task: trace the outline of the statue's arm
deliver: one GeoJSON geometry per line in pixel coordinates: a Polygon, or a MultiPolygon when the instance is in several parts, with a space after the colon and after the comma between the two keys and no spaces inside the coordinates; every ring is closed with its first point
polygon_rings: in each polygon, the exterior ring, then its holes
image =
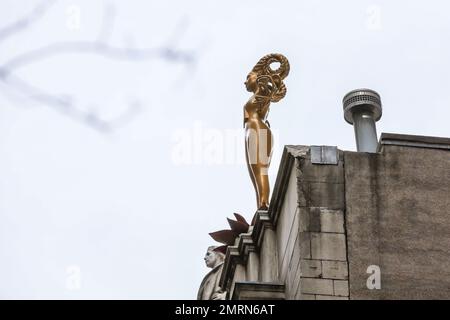
{"type": "Polygon", "coordinates": [[[243,126],[245,129],[245,125],[249,118],[249,115],[244,106],[244,115],[243,122],[243,126]]]}

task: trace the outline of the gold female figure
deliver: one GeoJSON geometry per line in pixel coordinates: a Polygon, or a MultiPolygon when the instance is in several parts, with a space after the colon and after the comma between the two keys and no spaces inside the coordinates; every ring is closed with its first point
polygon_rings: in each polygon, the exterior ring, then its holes
{"type": "Polygon", "coordinates": [[[271,102],[277,102],[285,96],[286,92],[286,88],[283,82],[284,78],[288,75],[290,68],[288,60],[282,54],[269,54],[260,59],[259,61],[248,75],[245,84],[247,91],[253,92],[253,95],[244,106],[244,120],[245,136],[246,156],[247,164],[251,179],[255,189],[257,201],[257,208],[260,210],[267,210],[269,205],[270,185],[269,187],[268,171],[272,154],[273,142],[272,134],[269,123],[267,119],[271,102]],[[270,66],[274,63],[279,63],[279,67],[274,70],[270,66]]]}

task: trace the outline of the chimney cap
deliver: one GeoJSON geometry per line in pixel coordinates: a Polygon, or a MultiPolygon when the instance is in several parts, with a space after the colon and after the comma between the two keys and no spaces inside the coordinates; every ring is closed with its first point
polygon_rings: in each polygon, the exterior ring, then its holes
{"type": "Polygon", "coordinates": [[[374,121],[378,121],[382,115],[382,106],[380,96],[376,91],[369,89],[363,88],[361,89],[356,89],[351,91],[344,96],[343,100],[344,118],[349,124],[353,124],[353,112],[358,111],[370,111],[373,115],[374,121]]]}

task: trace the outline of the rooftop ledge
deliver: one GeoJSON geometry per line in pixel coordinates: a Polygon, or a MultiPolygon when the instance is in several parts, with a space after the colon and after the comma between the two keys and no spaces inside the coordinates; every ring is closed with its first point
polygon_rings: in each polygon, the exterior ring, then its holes
{"type": "Polygon", "coordinates": [[[382,133],[380,139],[378,146],[378,152],[382,151],[383,146],[389,145],[413,147],[439,149],[450,150],[450,138],[436,137],[427,136],[409,135],[398,134],[390,133],[382,133]]]}

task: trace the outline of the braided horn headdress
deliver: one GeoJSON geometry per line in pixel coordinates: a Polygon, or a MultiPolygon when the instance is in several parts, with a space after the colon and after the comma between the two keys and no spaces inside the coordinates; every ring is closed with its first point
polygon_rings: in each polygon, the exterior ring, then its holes
{"type": "Polygon", "coordinates": [[[257,74],[257,80],[258,84],[267,85],[268,80],[272,84],[273,88],[271,88],[271,96],[270,100],[273,102],[277,102],[282,99],[285,95],[287,90],[285,84],[284,86],[283,80],[288,76],[290,69],[289,62],[286,57],[281,54],[268,54],[260,59],[257,64],[253,67],[252,72],[257,74]],[[280,63],[280,66],[275,70],[272,69],[270,65],[275,62],[280,63]]]}
{"type": "Polygon", "coordinates": [[[251,71],[259,75],[271,75],[269,76],[278,75],[283,81],[288,75],[290,70],[290,66],[288,61],[286,57],[281,54],[268,54],[260,59],[251,71]],[[280,64],[279,68],[275,70],[271,69],[270,65],[275,62],[281,63],[280,64]]]}

